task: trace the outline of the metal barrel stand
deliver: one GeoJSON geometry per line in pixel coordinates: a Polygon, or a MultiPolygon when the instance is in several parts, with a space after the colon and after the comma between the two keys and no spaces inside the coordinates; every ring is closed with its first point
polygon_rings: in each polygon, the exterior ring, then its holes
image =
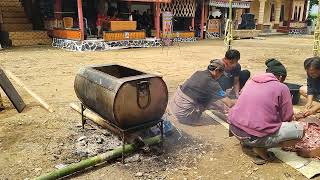
{"type": "MultiPolygon", "coordinates": [[[[161,140],[160,144],[161,148],[161,151],[163,151],[164,139],[164,134],[163,127],[164,129],[163,119],[158,119],[160,120],[157,120],[145,123],[132,127],[125,129],[121,128],[115,124],[105,120],[106,124],[108,124],[109,127],[108,128],[114,135],[119,136],[120,133],[120,136],[120,137],[122,141],[122,163],[124,163],[125,154],[125,150],[126,136],[128,134],[137,132],[142,130],[146,130],[156,126],[157,127],[159,128],[160,132],[161,140]],[[113,131],[116,130],[119,134],[113,131]]],[[[84,110],[88,109],[82,102],[81,105],[81,113],[82,127],[84,130],[84,126],[86,122],[86,118],[84,115],[84,110]]]]}

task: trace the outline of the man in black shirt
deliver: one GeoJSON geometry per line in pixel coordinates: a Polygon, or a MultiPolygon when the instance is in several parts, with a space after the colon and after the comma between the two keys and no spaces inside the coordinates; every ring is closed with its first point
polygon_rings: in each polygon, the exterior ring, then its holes
{"type": "Polygon", "coordinates": [[[225,53],[225,57],[222,59],[224,63],[225,68],[224,73],[218,80],[219,83],[221,87],[224,91],[231,90],[235,97],[236,98],[238,98],[239,94],[240,91],[250,77],[250,72],[247,70],[241,70],[241,66],[239,63],[240,57],[240,53],[238,50],[232,49],[230,50],[229,50],[225,53]]]}
{"type": "Polygon", "coordinates": [[[306,97],[307,97],[307,103],[305,106],[305,110],[304,115],[307,116],[314,114],[316,114],[320,109],[320,102],[319,104],[320,98],[320,58],[318,57],[313,57],[305,60],[304,65],[304,67],[306,71],[308,76],[307,81],[307,86],[304,86],[300,88],[300,94],[306,97]]]}
{"type": "Polygon", "coordinates": [[[199,121],[201,115],[204,110],[209,109],[221,110],[223,107],[220,109],[216,109],[217,107],[216,101],[221,100],[226,106],[230,107],[234,105],[234,101],[226,97],[224,92],[221,88],[217,80],[223,74],[224,68],[224,63],[220,60],[212,60],[209,65],[207,70],[195,72],[184,84],[180,86],[169,104],[169,108],[178,121],[185,124],[197,125],[202,124],[199,121]]]}

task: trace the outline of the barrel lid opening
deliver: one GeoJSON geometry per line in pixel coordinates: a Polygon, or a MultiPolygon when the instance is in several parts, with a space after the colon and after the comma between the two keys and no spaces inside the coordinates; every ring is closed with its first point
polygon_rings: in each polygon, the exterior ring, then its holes
{"type": "Polygon", "coordinates": [[[145,73],[133,69],[118,65],[105,65],[107,66],[91,67],[96,70],[104,73],[117,78],[123,78],[128,77],[141,75],[145,74],[145,73]]]}

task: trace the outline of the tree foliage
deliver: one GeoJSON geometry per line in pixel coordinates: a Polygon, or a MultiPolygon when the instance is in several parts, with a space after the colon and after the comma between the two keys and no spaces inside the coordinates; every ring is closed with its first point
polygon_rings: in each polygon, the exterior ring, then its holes
{"type": "Polygon", "coordinates": [[[318,0],[310,0],[310,10],[313,5],[317,5],[318,4],[318,0]]]}
{"type": "Polygon", "coordinates": [[[309,0],[310,2],[310,6],[309,10],[308,14],[309,12],[308,19],[309,19],[313,20],[317,18],[317,14],[311,14],[312,7],[315,5],[318,5],[318,0],[309,0]]]}

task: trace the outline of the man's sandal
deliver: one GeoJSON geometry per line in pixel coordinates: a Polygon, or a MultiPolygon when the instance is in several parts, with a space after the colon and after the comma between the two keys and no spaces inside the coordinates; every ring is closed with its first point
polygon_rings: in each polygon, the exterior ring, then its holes
{"type": "Polygon", "coordinates": [[[274,153],[270,151],[267,152],[268,156],[268,159],[266,160],[262,158],[253,151],[253,148],[242,144],[241,147],[242,145],[242,150],[245,154],[251,158],[253,163],[257,165],[262,165],[268,163],[266,162],[270,162],[276,159],[276,157],[274,153]]]}
{"type": "Polygon", "coordinates": [[[275,154],[272,152],[268,151],[267,153],[268,155],[268,159],[264,159],[262,158],[258,155],[253,156],[252,159],[253,163],[255,163],[257,165],[262,165],[268,163],[266,162],[271,162],[275,160],[276,158],[275,154]]]}

